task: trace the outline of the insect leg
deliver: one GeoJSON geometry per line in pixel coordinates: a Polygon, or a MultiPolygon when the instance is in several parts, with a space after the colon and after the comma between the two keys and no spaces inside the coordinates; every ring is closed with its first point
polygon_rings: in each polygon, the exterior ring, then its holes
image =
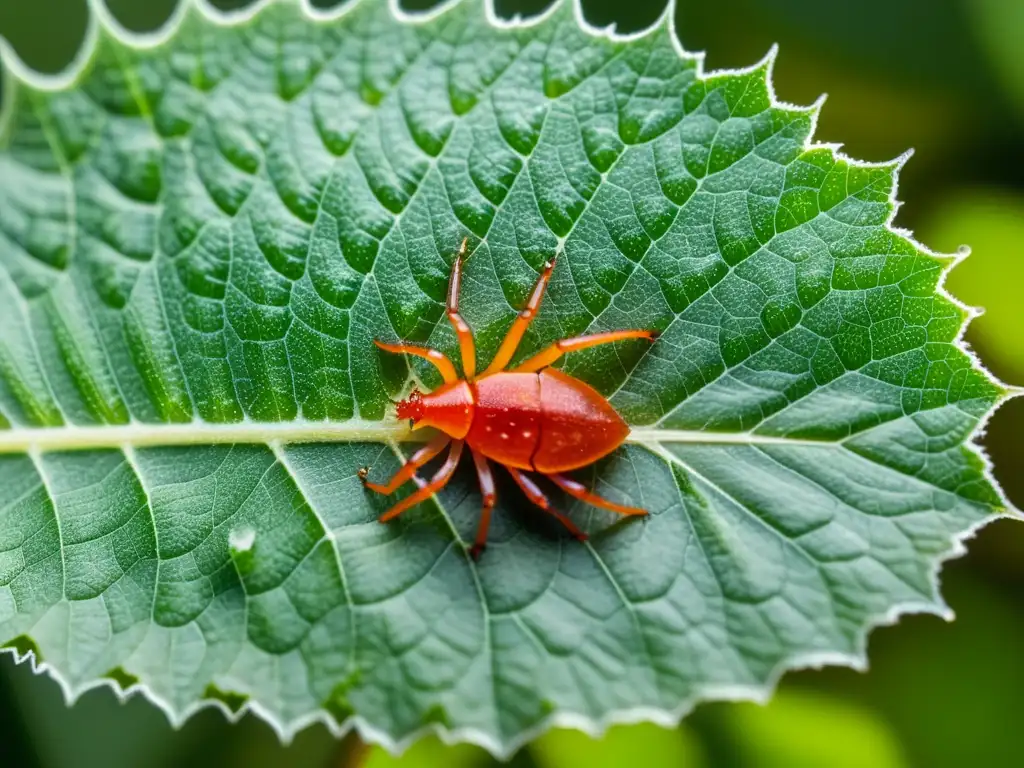
{"type": "Polygon", "coordinates": [[[359,471],[359,477],[367,488],[381,494],[388,495],[395,491],[406,482],[414,477],[416,470],[427,463],[444,449],[451,439],[446,435],[442,433],[418,449],[391,478],[387,484],[379,484],[366,480],[368,468],[364,468],[359,471]]]}
{"type": "Polygon", "coordinates": [[[454,261],[450,278],[446,309],[448,318],[453,327],[459,342],[464,376],[467,380],[474,378],[476,371],[476,358],[474,338],[470,327],[459,312],[459,299],[462,277],[462,266],[467,248],[467,239],[464,239],[454,261]]]}
{"type": "Polygon", "coordinates": [[[497,499],[495,480],[490,466],[487,461],[486,457],[471,448],[470,451],[476,468],[483,499],[481,517],[475,541],[469,550],[470,555],[474,560],[478,560],[486,546],[486,541],[490,524],[492,511],[497,499]]]}
{"type": "Polygon", "coordinates": [[[613,342],[630,339],[645,339],[653,341],[656,337],[656,332],[645,330],[621,330],[582,336],[558,341],[517,366],[512,370],[516,372],[535,372],[549,366],[560,358],[565,353],[589,348],[613,342]]]}
{"type": "Polygon", "coordinates": [[[452,383],[459,380],[453,365],[444,354],[439,351],[425,347],[403,343],[393,344],[375,340],[374,344],[382,350],[398,354],[407,354],[420,357],[432,363],[438,370],[446,383],[452,383]]]}
{"type": "Polygon", "coordinates": [[[451,443],[451,449],[445,462],[431,480],[415,492],[396,504],[379,517],[379,522],[386,523],[410,508],[430,497],[439,491],[449,482],[455,471],[462,453],[463,441],[458,440],[451,443]]]}
{"type": "Polygon", "coordinates": [[[575,480],[560,474],[547,474],[548,478],[570,495],[586,503],[624,515],[633,516],[647,515],[648,511],[640,508],[622,505],[607,500],[589,490],[582,484],[575,480]]]}
{"type": "Polygon", "coordinates": [[[568,517],[553,508],[548,498],[533,480],[514,467],[507,467],[513,478],[524,492],[530,501],[559,520],[578,541],[585,541],[588,537],[568,517]]]}
{"type": "Polygon", "coordinates": [[[524,334],[537,313],[554,267],[554,259],[546,263],[537,281],[525,307],[520,312],[514,321],[491,363],[485,371],[484,375],[494,373],[502,370],[506,367],[513,356],[524,334]]]}

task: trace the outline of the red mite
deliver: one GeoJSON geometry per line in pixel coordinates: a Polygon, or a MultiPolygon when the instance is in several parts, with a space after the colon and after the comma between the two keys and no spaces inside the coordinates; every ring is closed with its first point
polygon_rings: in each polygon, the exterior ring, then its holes
{"type": "Polygon", "coordinates": [[[518,315],[487,370],[477,376],[473,333],[458,311],[463,258],[467,250],[465,239],[452,267],[447,302],[447,315],[458,336],[465,378],[460,380],[449,358],[437,350],[412,345],[375,342],[384,351],[414,355],[430,361],[441,373],[445,384],[426,395],[413,390],[408,399],[396,403],[398,418],[411,420],[415,428],[433,427],[441,433],[415,452],[385,486],[365,480],[369,469],[358,472],[367,488],[389,495],[415,476],[415,472],[451,444],[446,461],[430,481],[379,517],[385,523],[444,488],[453,475],[465,446],[469,447],[478,475],[483,498],[481,521],[470,553],[476,560],[484,549],[492,510],[496,502],[495,481],[487,459],[505,466],[530,501],[557,518],[580,542],[587,538],[568,517],[554,509],[545,494],[524,471],[539,472],[576,499],[625,515],[646,515],[646,510],[609,502],[562,473],[591,464],[621,446],[630,429],[602,395],[587,384],[549,366],[566,353],[626,339],[655,339],[656,332],[645,330],[612,331],[558,341],[512,369],[505,370],[540,305],[555,264],[547,262],[524,309],[518,315]]]}

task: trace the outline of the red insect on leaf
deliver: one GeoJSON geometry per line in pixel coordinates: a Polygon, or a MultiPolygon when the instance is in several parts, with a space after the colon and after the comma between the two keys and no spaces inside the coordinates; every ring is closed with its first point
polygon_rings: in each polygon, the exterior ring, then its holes
{"type": "Polygon", "coordinates": [[[458,312],[462,270],[467,244],[465,239],[455,259],[449,285],[446,313],[458,337],[465,378],[460,379],[450,360],[440,351],[415,345],[375,342],[382,350],[422,357],[436,366],[445,383],[426,395],[415,391],[407,399],[396,404],[398,417],[411,420],[415,428],[434,427],[440,434],[415,452],[386,485],[367,481],[367,469],[359,471],[366,487],[381,494],[390,494],[415,476],[417,470],[450,446],[446,461],[428,483],[384,513],[379,520],[384,523],[441,490],[453,476],[465,446],[469,448],[476,468],[483,497],[481,520],[471,554],[477,559],[485,546],[492,508],[496,502],[495,484],[489,460],[504,466],[532,503],[557,518],[581,542],[587,536],[565,515],[553,508],[547,496],[525,472],[539,472],[576,499],[625,515],[645,515],[647,510],[616,504],[599,496],[563,473],[587,466],[617,449],[627,438],[629,427],[603,396],[587,384],[550,366],[566,353],[626,339],[655,340],[656,332],[648,330],[613,331],[560,340],[513,368],[506,370],[525,332],[536,315],[554,268],[554,261],[547,262],[525,306],[512,325],[490,365],[478,376],[473,332],[458,312]]]}

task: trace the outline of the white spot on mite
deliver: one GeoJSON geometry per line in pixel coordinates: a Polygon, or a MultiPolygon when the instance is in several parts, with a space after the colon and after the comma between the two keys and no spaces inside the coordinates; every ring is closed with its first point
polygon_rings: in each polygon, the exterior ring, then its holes
{"type": "Polygon", "coordinates": [[[492,432],[493,431],[493,427],[491,425],[487,425],[484,430],[488,433],[492,432]]]}
{"type": "Polygon", "coordinates": [[[246,526],[245,527],[234,529],[229,533],[229,547],[233,552],[242,553],[250,551],[254,544],[256,536],[255,530],[250,527],[246,526]]]}
{"type": "Polygon", "coordinates": [[[508,439],[509,436],[508,433],[503,432],[500,436],[503,439],[508,439]]]}
{"type": "Polygon", "coordinates": [[[528,430],[522,433],[523,438],[529,438],[532,436],[532,432],[528,430]]]}

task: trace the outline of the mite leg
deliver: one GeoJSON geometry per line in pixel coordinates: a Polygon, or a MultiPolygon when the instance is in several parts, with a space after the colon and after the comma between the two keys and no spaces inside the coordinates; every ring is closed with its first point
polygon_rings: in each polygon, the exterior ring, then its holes
{"type": "Polygon", "coordinates": [[[404,343],[392,344],[376,340],[373,343],[382,350],[398,354],[407,354],[420,357],[432,363],[438,370],[446,383],[452,383],[459,380],[453,365],[444,354],[436,350],[420,346],[404,343]]]}
{"type": "Polygon", "coordinates": [[[552,273],[554,266],[554,259],[546,263],[535,285],[527,304],[514,321],[491,363],[485,371],[484,375],[491,374],[502,370],[506,367],[513,356],[524,334],[536,315],[552,273]]]}
{"type": "Polygon", "coordinates": [[[440,434],[417,450],[392,477],[387,484],[379,484],[366,480],[368,468],[364,468],[359,471],[359,476],[365,487],[378,493],[388,495],[395,491],[406,482],[414,477],[416,470],[427,463],[444,449],[451,439],[446,434],[440,434]]]}
{"type": "Polygon", "coordinates": [[[550,501],[532,479],[525,475],[518,469],[511,467],[506,468],[531,502],[558,519],[578,541],[587,541],[587,535],[583,532],[566,516],[552,507],[550,501]]]}
{"type": "Polygon", "coordinates": [[[476,360],[475,345],[472,330],[459,312],[459,299],[462,277],[462,266],[467,248],[467,239],[464,239],[455,258],[450,278],[446,309],[448,318],[453,327],[459,342],[464,375],[467,380],[475,377],[476,369],[476,360]]]}
{"type": "Polygon", "coordinates": [[[512,370],[516,372],[536,372],[551,365],[566,353],[589,348],[612,342],[630,339],[646,339],[652,341],[656,338],[656,332],[644,330],[621,330],[581,336],[556,342],[522,363],[512,370]]]}
{"type": "Polygon", "coordinates": [[[560,474],[547,474],[548,478],[570,495],[586,503],[615,512],[619,514],[631,516],[635,515],[640,516],[649,514],[646,510],[640,508],[622,505],[609,501],[589,490],[582,484],[575,480],[560,474]]]}
{"type": "Polygon", "coordinates": [[[425,485],[392,507],[379,517],[379,522],[385,523],[393,519],[405,511],[438,492],[449,482],[455,471],[462,453],[463,441],[459,440],[451,442],[451,449],[445,462],[431,480],[425,485]]]}
{"type": "Polygon", "coordinates": [[[486,542],[492,511],[497,499],[494,477],[486,458],[471,447],[470,451],[476,467],[483,500],[481,516],[475,541],[469,550],[470,555],[474,560],[478,560],[486,546],[486,542]]]}

